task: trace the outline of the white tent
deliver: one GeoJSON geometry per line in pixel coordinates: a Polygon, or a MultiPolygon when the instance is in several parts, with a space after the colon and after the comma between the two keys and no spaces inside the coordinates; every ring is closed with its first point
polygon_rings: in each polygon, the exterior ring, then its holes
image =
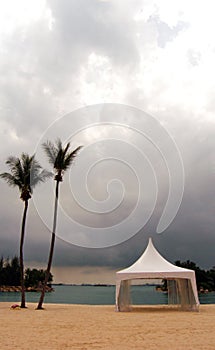
{"type": "Polygon", "coordinates": [[[166,279],[168,287],[168,303],[180,305],[182,309],[198,311],[199,306],[199,302],[195,275],[195,271],[179,267],[172,264],[162,257],[155,248],[150,237],[147,248],[142,255],[134,264],[127,268],[116,273],[116,311],[126,311],[130,310],[130,282],[134,279],[166,279]]]}

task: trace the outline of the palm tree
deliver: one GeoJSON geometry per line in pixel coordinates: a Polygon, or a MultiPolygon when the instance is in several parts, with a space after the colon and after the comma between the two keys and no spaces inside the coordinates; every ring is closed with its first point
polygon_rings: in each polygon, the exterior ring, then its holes
{"type": "Polygon", "coordinates": [[[43,144],[43,148],[48,158],[49,162],[53,167],[56,175],[55,175],[54,179],[56,182],[55,196],[54,213],[52,233],[50,248],[48,261],[47,266],[45,279],[41,293],[40,299],[38,304],[37,309],[44,309],[42,307],[45,295],[45,292],[51,269],[52,262],[54,250],[55,240],[55,236],[57,220],[58,201],[59,195],[59,185],[63,180],[63,175],[66,170],[70,167],[77,154],[82,147],[82,146],[77,147],[74,151],[70,151],[70,145],[69,141],[64,148],[60,139],[58,139],[55,144],[49,141],[43,144]]]}
{"type": "Polygon", "coordinates": [[[6,162],[11,172],[11,173],[6,172],[1,174],[0,173],[0,177],[6,181],[10,186],[15,187],[17,186],[20,192],[20,197],[24,204],[24,210],[23,214],[21,227],[20,248],[20,254],[19,258],[20,262],[20,271],[21,293],[21,308],[25,308],[25,297],[24,274],[24,270],[23,251],[25,232],[26,219],[28,207],[28,202],[33,192],[33,189],[38,183],[43,182],[53,174],[43,169],[40,165],[35,159],[35,155],[31,156],[25,153],[22,153],[20,159],[11,155],[6,162]]]}

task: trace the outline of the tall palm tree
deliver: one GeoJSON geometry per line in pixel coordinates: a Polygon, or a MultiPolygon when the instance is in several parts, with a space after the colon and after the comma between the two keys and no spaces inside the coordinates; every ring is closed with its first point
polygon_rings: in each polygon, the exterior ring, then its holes
{"type": "Polygon", "coordinates": [[[54,213],[52,233],[50,248],[48,261],[47,266],[45,279],[41,293],[40,299],[38,304],[37,309],[44,309],[42,307],[45,295],[45,292],[51,269],[52,262],[54,250],[55,240],[55,236],[57,220],[58,201],[59,195],[59,185],[63,180],[63,175],[66,170],[70,167],[74,159],[77,155],[82,146],[77,147],[74,151],[70,151],[70,143],[68,142],[64,148],[60,139],[58,139],[55,144],[49,141],[43,144],[43,148],[48,158],[49,162],[53,167],[55,172],[55,176],[54,179],[56,182],[55,196],[54,213]]]}
{"type": "Polygon", "coordinates": [[[6,172],[0,174],[0,177],[6,181],[10,186],[15,187],[17,186],[20,192],[20,197],[24,204],[24,210],[23,214],[21,227],[20,248],[20,257],[19,255],[20,263],[20,272],[21,294],[21,308],[25,308],[25,297],[24,274],[24,268],[23,251],[25,232],[26,219],[27,215],[28,206],[28,202],[33,192],[33,188],[40,182],[45,182],[45,180],[53,175],[53,174],[45,170],[43,170],[39,163],[35,159],[35,155],[31,156],[25,153],[22,153],[20,158],[12,156],[9,157],[6,162],[10,170],[10,173],[6,172]]]}

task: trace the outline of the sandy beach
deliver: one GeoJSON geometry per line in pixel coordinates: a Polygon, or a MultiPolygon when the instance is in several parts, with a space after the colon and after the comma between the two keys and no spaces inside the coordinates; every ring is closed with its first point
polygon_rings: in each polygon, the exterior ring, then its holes
{"type": "Polygon", "coordinates": [[[11,303],[0,303],[0,342],[2,350],[11,349],[34,350],[91,349],[163,349],[168,350],[200,349],[215,350],[215,305],[201,305],[200,312],[196,312],[178,311],[167,306],[145,306],[134,308],[132,312],[125,313],[121,312],[115,312],[114,306],[65,305],[59,304],[45,304],[46,309],[41,311],[35,310],[36,304],[28,303],[28,309],[10,310],[11,303]]]}

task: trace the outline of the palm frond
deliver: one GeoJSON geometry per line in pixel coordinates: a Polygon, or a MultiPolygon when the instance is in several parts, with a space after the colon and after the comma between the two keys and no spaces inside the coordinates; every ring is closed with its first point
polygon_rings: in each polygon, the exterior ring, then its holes
{"type": "Polygon", "coordinates": [[[57,150],[59,151],[58,152],[56,156],[54,164],[54,168],[58,170],[62,169],[63,159],[63,152],[62,148],[57,150]]]}
{"type": "Polygon", "coordinates": [[[20,159],[15,157],[9,157],[6,162],[12,173],[7,173],[7,172],[0,174],[0,177],[6,181],[10,186],[18,186],[21,193],[21,199],[27,200],[31,197],[32,189],[37,184],[41,182],[45,182],[46,179],[54,175],[46,170],[42,170],[42,168],[38,161],[37,162],[34,155],[30,156],[26,153],[22,153],[20,159]]]}
{"type": "Polygon", "coordinates": [[[42,146],[48,158],[50,164],[53,165],[54,165],[57,154],[57,150],[55,146],[52,142],[48,141],[46,141],[46,142],[42,144],[42,146]]]}
{"type": "Polygon", "coordinates": [[[68,142],[64,149],[63,150],[62,156],[64,160],[65,159],[67,152],[70,146],[70,142],[68,142]]]}
{"type": "MultiPolygon", "coordinates": [[[[63,147],[61,139],[57,139],[54,145],[52,142],[48,141],[44,144],[43,145],[43,149],[44,149],[49,161],[53,166],[56,172],[61,172],[67,170],[76,156],[78,152],[82,147],[82,146],[77,147],[74,151],[70,152],[69,151],[70,146],[70,142],[67,143],[65,147],[63,147]]],[[[58,175],[60,176],[59,179],[62,175],[58,175]]]]}
{"type": "Polygon", "coordinates": [[[78,153],[83,146],[78,146],[75,150],[71,152],[67,155],[66,156],[64,160],[64,166],[63,170],[67,170],[69,168],[73,161],[76,157],[78,153]]]}
{"type": "Polygon", "coordinates": [[[0,177],[6,181],[9,185],[9,186],[13,187],[18,186],[21,190],[22,184],[16,177],[15,178],[12,174],[5,172],[1,174],[0,173],[0,177]]]}
{"type": "Polygon", "coordinates": [[[30,181],[31,188],[34,188],[37,184],[42,183],[43,183],[48,179],[54,176],[54,174],[53,173],[48,171],[44,169],[45,170],[43,170],[39,173],[36,174],[32,172],[31,177],[31,183],[30,181]]]}
{"type": "Polygon", "coordinates": [[[37,171],[33,168],[34,162],[34,155],[32,156],[27,155],[29,154],[23,153],[21,155],[21,163],[23,171],[23,188],[25,188],[25,192],[28,191],[30,192],[28,193],[32,193],[31,184],[31,172],[37,173],[37,171]]]}
{"type": "Polygon", "coordinates": [[[11,172],[14,168],[14,167],[19,160],[19,158],[13,156],[9,156],[6,162],[6,163],[11,170],[11,172]]]}
{"type": "Polygon", "coordinates": [[[30,172],[34,172],[36,174],[40,172],[42,168],[38,161],[34,158],[36,157],[32,157],[30,161],[29,168],[29,169],[26,169],[26,173],[27,172],[30,170],[30,172]]]}
{"type": "Polygon", "coordinates": [[[60,150],[61,148],[62,150],[62,142],[60,138],[57,138],[56,142],[55,140],[56,145],[56,149],[60,150]]]}
{"type": "Polygon", "coordinates": [[[23,182],[24,180],[24,173],[22,165],[20,159],[16,157],[11,156],[7,159],[6,163],[10,169],[12,174],[15,178],[19,179],[20,182],[23,182]]]}
{"type": "Polygon", "coordinates": [[[33,166],[36,172],[36,169],[41,169],[40,163],[35,160],[35,155],[29,156],[28,154],[24,153],[21,154],[21,159],[23,171],[26,174],[30,172],[33,166]]]}

